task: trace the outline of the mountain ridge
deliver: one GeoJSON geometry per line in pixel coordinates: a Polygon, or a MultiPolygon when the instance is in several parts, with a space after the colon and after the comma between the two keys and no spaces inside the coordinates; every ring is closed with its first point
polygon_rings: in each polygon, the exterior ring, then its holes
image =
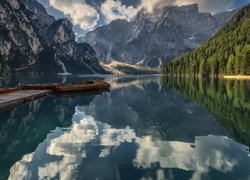
{"type": "MultiPolygon", "coordinates": [[[[174,6],[167,7],[155,10],[151,13],[149,13],[143,8],[129,23],[124,20],[116,20],[107,25],[98,28],[91,32],[87,33],[85,37],[80,41],[84,41],[90,44],[96,52],[100,60],[113,59],[132,64],[138,64],[150,67],[158,67],[178,56],[182,55],[198,46],[213,35],[225,22],[228,18],[224,18],[216,16],[213,16],[209,13],[200,13],[197,4],[190,4],[192,5],[180,6],[182,7],[174,6]],[[116,32],[118,28],[120,32],[116,32]]],[[[228,12],[227,15],[231,13],[235,13],[234,12],[228,12]]]]}
{"type": "Polygon", "coordinates": [[[52,16],[47,13],[45,8],[35,0],[8,0],[0,2],[0,73],[4,76],[15,73],[25,73],[29,72],[46,73],[80,74],[105,73],[106,72],[99,64],[94,50],[87,43],[76,43],[74,33],[72,29],[73,25],[68,19],[61,19],[57,20],[52,16]]]}

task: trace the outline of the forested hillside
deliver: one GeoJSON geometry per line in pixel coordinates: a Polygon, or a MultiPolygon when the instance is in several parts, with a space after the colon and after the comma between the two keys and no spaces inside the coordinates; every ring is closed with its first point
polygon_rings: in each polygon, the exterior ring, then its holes
{"type": "Polygon", "coordinates": [[[162,68],[162,72],[165,74],[174,75],[187,75],[196,76],[200,75],[205,76],[233,75],[250,75],[250,4],[240,10],[228,23],[225,27],[224,27],[212,38],[200,47],[189,53],[177,58],[173,61],[162,68]]]}

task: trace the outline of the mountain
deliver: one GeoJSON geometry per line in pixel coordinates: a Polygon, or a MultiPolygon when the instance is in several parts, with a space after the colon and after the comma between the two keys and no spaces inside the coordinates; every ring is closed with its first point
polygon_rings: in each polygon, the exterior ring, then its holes
{"type": "Polygon", "coordinates": [[[66,19],[55,20],[55,18],[47,14],[45,8],[35,0],[5,0],[0,2],[0,75],[21,72],[34,72],[57,73],[104,73],[105,71],[100,67],[94,50],[86,43],[81,43],[77,44],[75,41],[75,36],[72,30],[72,25],[70,21],[66,19]]]}
{"type": "Polygon", "coordinates": [[[250,75],[250,13],[250,4],[240,10],[217,34],[200,47],[194,50],[194,51],[176,59],[172,62],[164,66],[163,73],[167,74],[178,75],[190,75],[195,76],[199,75],[206,76],[234,75],[250,75]]]}
{"type": "Polygon", "coordinates": [[[209,13],[200,13],[197,4],[188,5],[179,7],[173,6],[160,9],[155,9],[152,13],[148,13],[145,9],[140,10],[135,18],[129,22],[122,20],[116,20],[107,25],[98,28],[91,32],[87,33],[85,37],[80,41],[84,41],[90,44],[94,49],[100,59],[111,59],[132,64],[137,64],[152,67],[159,67],[176,57],[182,55],[187,52],[190,51],[200,45],[214,34],[221,26],[225,24],[235,11],[229,12],[214,16],[209,13]]]}

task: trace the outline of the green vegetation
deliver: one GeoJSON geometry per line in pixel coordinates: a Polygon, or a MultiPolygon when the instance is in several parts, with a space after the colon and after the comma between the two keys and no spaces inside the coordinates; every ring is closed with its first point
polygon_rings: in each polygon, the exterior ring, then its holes
{"type": "Polygon", "coordinates": [[[195,101],[206,108],[230,133],[233,138],[242,143],[250,146],[250,86],[250,81],[245,81],[217,79],[207,79],[182,77],[166,77],[162,79],[164,85],[185,97],[191,100],[195,101]]]}
{"type": "Polygon", "coordinates": [[[160,73],[156,70],[154,70],[143,68],[136,68],[128,66],[117,65],[115,68],[120,71],[126,74],[135,74],[133,75],[142,74],[157,74],[160,73]]]}
{"type": "Polygon", "coordinates": [[[250,4],[242,9],[229,21],[227,25],[220,30],[216,35],[207,42],[200,47],[196,49],[192,52],[177,58],[173,61],[162,68],[162,73],[175,76],[189,75],[187,76],[213,76],[217,77],[220,75],[250,75],[250,4]]]}

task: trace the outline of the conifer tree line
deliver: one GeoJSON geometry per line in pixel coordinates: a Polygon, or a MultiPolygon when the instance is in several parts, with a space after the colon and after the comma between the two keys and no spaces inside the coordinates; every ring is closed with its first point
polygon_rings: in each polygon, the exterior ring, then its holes
{"type": "Polygon", "coordinates": [[[221,29],[217,34],[200,47],[189,53],[177,58],[173,61],[166,65],[162,69],[162,73],[165,74],[178,76],[178,75],[201,76],[214,76],[216,77],[222,75],[250,75],[250,5],[243,8],[228,22],[226,26],[221,29]]]}

